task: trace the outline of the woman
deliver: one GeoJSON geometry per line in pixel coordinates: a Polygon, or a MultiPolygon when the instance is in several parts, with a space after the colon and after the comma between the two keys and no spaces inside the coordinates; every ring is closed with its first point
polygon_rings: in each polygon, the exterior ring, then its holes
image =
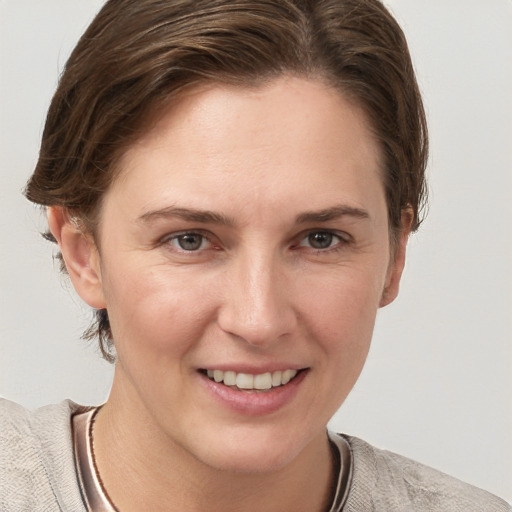
{"type": "Polygon", "coordinates": [[[401,457],[379,451],[360,440],[325,433],[328,420],[345,399],[361,371],[369,347],[376,311],[397,297],[408,235],[421,224],[427,140],[423,109],[402,32],[379,2],[174,2],[110,0],[92,23],[70,58],[49,111],[38,164],[27,188],[27,198],[47,207],[51,238],[58,242],[65,267],[79,296],[98,313],[95,328],[105,357],[117,361],[113,386],[107,404],[91,410],[68,403],[29,414],[5,403],[8,485],[1,498],[5,510],[283,510],[510,510],[501,500],[401,457]]]}

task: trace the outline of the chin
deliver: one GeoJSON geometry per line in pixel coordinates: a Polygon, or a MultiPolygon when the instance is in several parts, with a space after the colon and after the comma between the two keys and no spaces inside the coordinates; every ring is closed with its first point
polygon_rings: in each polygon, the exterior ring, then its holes
{"type": "Polygon", "coordinates": [[[256,426],[242,432],[236,432],[222,439],[218,435],[199,447],[195,454],[196,458],[204,464],[216,470],[244,474],[261,474],[278,472],[290,464],[305,449],[307,442],[295,433],[288,432],[271,434],[259,432],[256,426]]]}

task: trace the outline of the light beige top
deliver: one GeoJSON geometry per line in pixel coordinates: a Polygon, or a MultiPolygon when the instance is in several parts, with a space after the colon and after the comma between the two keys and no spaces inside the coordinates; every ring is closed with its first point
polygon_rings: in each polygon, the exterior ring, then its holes
{"type": "MultiPolygon", "coordinates": [[[[83,488],[79,481],[73,441],[73,417],[91,409],[68,400],[56,405],[47,405],[32,412],[15,403],[0,398],[0,511],[61,512],[87,512],[83,488]]],[[[342,512],[442,512],[451,511],[474,512],[512,512],[512,507],[503,500],[489,493],[407,458],[391,452],[381,450],[354,436],[334,434],[334,438],[343,437],[350,447],[350,463],[351,473],[349,489],[342,512]]]]}

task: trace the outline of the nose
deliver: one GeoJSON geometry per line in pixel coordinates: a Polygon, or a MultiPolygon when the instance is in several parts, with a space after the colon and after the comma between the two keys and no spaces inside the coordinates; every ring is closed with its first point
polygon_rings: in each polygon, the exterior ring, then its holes
{"type": "Polygon", "coordinates": [[[231,265],[225,277],[224,298],[218,317],[218,322],[222,330],[242,340],[251,345],[263,348],[271,345],[283,337],[292,333],[297,323],[297,318],[291,300],[292,291],[287,284],[286,272],[276,257],[253,254],[249,256],[241,257],[231,265]]]}

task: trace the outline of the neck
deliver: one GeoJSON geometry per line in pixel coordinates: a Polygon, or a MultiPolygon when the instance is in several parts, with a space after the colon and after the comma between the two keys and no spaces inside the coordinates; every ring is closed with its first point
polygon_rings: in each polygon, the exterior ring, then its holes
{"type": "Polygon", "coordinates": [[[144,416],[139,413],[131,417],[126,410],[116,408],[114,400],[109,400],[97,415],[94,430],[94,446],[97,466],[106,489],[115,506],[122,512],[141,510],[164,511],[186,511],[222,510],[226,512],[243,510],[248,512],[264,510],[268,512],[287,510],[322,512],[328,510],[332,494],[332,482],[335,477],[329,443],[325,432],[314,439],[286,466],[278,470],[254,473],[222,470],[208,466],[156,429],[149,415],[144,416]]]}

